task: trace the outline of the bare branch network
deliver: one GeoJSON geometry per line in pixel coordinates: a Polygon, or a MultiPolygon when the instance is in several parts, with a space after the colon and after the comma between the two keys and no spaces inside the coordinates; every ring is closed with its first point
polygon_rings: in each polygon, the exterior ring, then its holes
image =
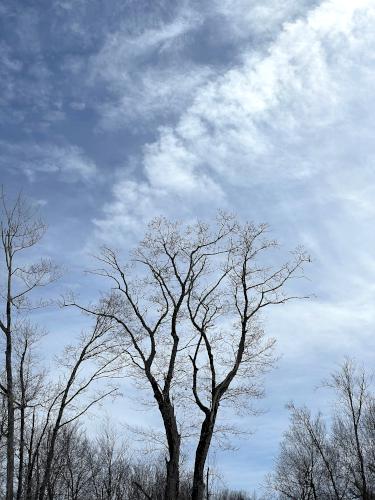
{"type": "MultiPolygon", "coordinates": [[[[105,246],[97,257],[98,267],[90,272],[103,280],[104,291],[93,304],[84,304],[69,293],[62,301],[62,306],[74,306],[91,319],[92,326],[56,358],[52,378],[38,363],[35,349],[44,332],[30,321],[28,313],[51,302],[38,292],[59,278],[60,272],[47,256],[30,263],[26,258],[44,235],[46,228],[36,212],[20,196],[10,205],[2,191],[0,227],[2,252],[0,329],[3,333],[5,370],[0,376],[0,468],[4,450],[5,477],[4,496],[5,500],[42,500],[57,498],[58,484],[68,484],[70,489],[77,477],[72,469],[71,442],[82,447],[86,441],[79,433],[77,424],[92,408],[109,398],[120,396],[117,383],[124,377],[134,381],[136,386],[149,393],[163,424],[163,433],[150,433],[148,439],[163,455],[161,475],[162,494],[137,473],[124,473],[127,462],[121,453],[119,469],[127,477],[125,486],[119,478],[115,491],[107,482],[108,499],[130,497],[203,500],[210,482],[207,459],[214,438],[228,447],[228,434],[241,432],[225,420],[223,408],[257,413],[256,401],[263,396],[263,375],[275,364],[274,339],[267,338],[262,327],[262,313],[267,307],[278,306],[302,297],[293,281],[303,277],[303,267],[310,259],[302,249],[293,250],[288,261],[278,265],[277,243],[268,237],[268,225],[242,224],[231,215],[219,212],[214,223],[186,224],[156,217],[150,224],[144,238],[124,263],[121,252],[105,246]],[[194,450],[194,465],[191,475],[185,473],[183,447],[187,439],[194,450]]],[[[85,461],[86,482],[100,499],[104,499],[94,475],[101,469],[89,453],[103,456],[89,447],[90,453],[80,452],[85,461]]],[[[116,453],[108,434],[104,444],[108,453],[116,453]]],[[[78,490],[69,495],[69,500],[79,500],[78,490]]],[[[145,431],[138,428],[137,433],[145,439],[145,431]]],[[[111,477],[116,470],[110,465],[111,477]]]]}
{"type": "Polygon", "coordinates": [[[97,258],[100,267],[91,272],[107,280],[110,288],[97,304],[84,306],[71,297],[65,301],[65,305],[74,305],[86,313],[109,320],[122,340],[122,349],[132,367],[130,374],[145,381],[155,400],[163,421],[168,447],[166,498],[177,498],[178,484],[178,467],[182,431],[179,424],[179,416],[193,403],[202,414],[196,455],[193,498],[201,498],[204,487],[204,467],[216,424],[220,404],[242,405],[262,396],[261,375],[271,367],[274,360],[274,339],[266,339],[260,323],[261,310],[269,306],[280,305],[302,296],[288,293],[286,285],[292,280],[303,276],[303,265],[311,260],[301,248],[293,252],[291,260],[277,267],[264,263],[272,261],[268,253],[277,248],[277,242],[268,238],[268,225],[241,224],[231,215],[220,213],[213,226],[200,222],[189,226],[159,218],[155,219],[127,265],[123,263],[118,252],[105,246],[97,258]]]}

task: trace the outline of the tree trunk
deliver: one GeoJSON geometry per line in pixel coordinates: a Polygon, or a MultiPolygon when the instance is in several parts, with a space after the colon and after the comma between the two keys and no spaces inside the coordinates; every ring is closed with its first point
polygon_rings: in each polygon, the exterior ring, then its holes
{"type": "Polygon", "coordinates": [[[6,500],[13,500],[14,494],[14,455],[15,451],[14,446],[14,428],[15,424],[14,405],[13,383],[12,360],[12,346],[10,329],[8,329],[6,340],[6,364],[7,386],[7,466],[6,489],[6,500]]]}
{"type": "Polygon", "coordinates": [[[5,331],[6,339],[6,350],[5,355],[6,359],[7,403],[7,466],[6,489],[6,500],[13,500],[14,496],[14,473],[15,451],[14,439],[15,425],[15,417],[13,385],[12,347],[12,293],[11,289],[12,283],[12,260],[8,250],[7,259],[7,266],[8,270],[7,285],[6,319],[6,327],[5,331]]]}
{"type": "Polygon", "coordinates": [[[180,451],[181,437],[178,431],[176,419],[174,414],[174,410],[172,404],[167,409],[165,417],[163,417],[168,443],[169,459],[166,460],[166,483],[165,487],[164,500],[177,500],[179,496],[179,471],[180,451]]]}
{"type": "Polygon", "coordinates": [[[28,447],[28,457],[27,468],[25,489],[26,499],[32,498],[31,490],[32,488],[33,466],[35,462],[34,445],[35,421],[35,407],[33,412],[31,428],[31,432],[30,439],[28,447]]]}
{"type": "Polygon", "coordinates": [[[167,472],[166,484],[165,488],[165,492],[164,496],[165,500],[175,500],[178,498],[179,490],[179,452],[177,452],[170,457],[169,460],[166,460],[167,472]]]}
{"type": "Polygon", "coordinates": [[[43,474],[38,496],[38,500],[44,500],[47,491],[48,494],[48,485],[49,485],[53,462],[57,437],[60,428],[61,418],[62,420],[63,409],[60,408],[59,414],[58,414],[56,422],[52,430],[50,443],[49,443],[46,460],[44,473],[43,474]]]}
{"type": "Polygon", "coordinates": [[[217,412],[217,407],[207,414],[202,424],[199,442],[196,451],[194,470],[192,494],[192,500],[203,500],[205,492],[204,471],[209,448],[211,443],[217,412]]]}
{"type": "Polygon", "coordinates": [[[26,339],[21,359],[19,371],[21,390],[20,415],[20,425],[19,448],[19,455],[18,478],[18,483],[17,487],[16,500],[21,500],[23,493],[24,460],[25,434],[25,423],[26,401],[26,390],[24,376],[24,366],[28,345],[27,339],[26,339]]]}
{"type": "Polygon", "coordinates": [[[18,478],[18,483],[17,487],[16,500],[21,500],[23,493],[23,481],[24,459],[24,445],[25,423],[25,409],[22,402],[20,417],[20,434],[19,455],[18,478]]]}

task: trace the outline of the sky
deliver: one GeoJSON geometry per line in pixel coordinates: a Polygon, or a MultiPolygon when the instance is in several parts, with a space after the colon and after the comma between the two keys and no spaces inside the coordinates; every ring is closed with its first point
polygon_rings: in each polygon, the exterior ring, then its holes
{"type": "MultiPolygon", "coordinates": [[[[186,220],[212,217],[218,208],[237,213],[240,219],[268,223],[285,253],[301,243],[312,256],[307,285],[312,298],[272,310],[265,318],[266,333],[277,338],[278,366],[266,379],[266,397],[261,406],[267,411],[260,417],[242,418],[240,425],[255,431],[251,436],[237,440],[238,452],[217,452],[216,460],[229,486],[251,490],[259,488],[266,473],[271,471],[280,439],[288,424],[287,402],[305,403],[314,409],[325,404],[329,395],[315,387],[349,355],[368,367],[374,366],[375,338],[375,239],[374,224],[375,170],[375,0],[173,0],[38,0],[0,1],[0,181],[11,195],[21,189],[39,205],[49,227],[42,250],[67,269],[60,286],[74,288],[86,299],[97,293],[82,271],[92,264],[91,256],[104,242],[127,250],[141,237],[149,220],[157,215],[186,220]]],[[[50,350],[62,345],[68,336],[66,325],[74,325],[71,312],[40,311],[39,320],[51,330],[50,350]]],[[[124,414],[124,407],[107,411],[124,414]]],[[[129,410],[129,419],[135,419],[133,410],[129,410]]]]}

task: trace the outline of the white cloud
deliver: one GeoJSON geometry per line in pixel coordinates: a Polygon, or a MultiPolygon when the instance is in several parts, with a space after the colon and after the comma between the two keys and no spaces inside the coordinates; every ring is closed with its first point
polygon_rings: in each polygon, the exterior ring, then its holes
{"type": "Polygon", "coordinates": [[[83,102],[76,101],[72,101],[70,104],[70,106],[73,110],[78,111],[82,111],[86,108],[86,104],[83,102]]]}
{"type": "MultiPolygon", "coordinates": [[[[158,189],[166,190],[172,198],[177,195],[206,197],[208,206],[215,200],[217,205],[226,203],[225,194],[230,186],[249,189],[269,183],[276,186],[291,182],[319,182],[323,177],[326,184],[319,192],[320,203],[327,202],[333,197],[370,207],[368,201],[358,200],[358,193],[373,195],[367,187],[375,150],[367,134],[358,138],[358,130],[368,130],[375,120],[366,111],[374,90],[375,66],[372,59],[367,57],[375,48],[374,22],[375,8],[370,0],[357,2],[330,0],[315,8],[304,18],[285,24],[283,29],[264,57],[250,50],[243,56],[243,63],[199,87],[195,92],[193,102],[181,114],[177,126],[160,129],[159,139],[145,147],[141,167],[148,194],[156,211],[158,206],[158,189]],[[361,175],[353,176],[353,160],[361,175]]],[[[117,204],[117,192],[113,206],[117,204]]]]}
{"type": "Polygon", "coordinates": [[[114,186],[113,191],[115,201],[104,206],[105,219],[98,220],[94,220],[97,230],[97,236],[106,238],[109,231],[112,235],[111,242],[122,243],[132,236],[130,233],[137,234],[140,229],[140,223],[153,217],[156,209],[161,211],[162,200],[166,201],[168,194],[162,190],[152,190],[147,184],[124,180],[119,182],[114,186]],[[155,204],[154,198],[157,200],[158,206],[157,209],[155,204]]]}
{"type": "Polygon", "coordinates": [[[305,15],[309,8],[318,2],[307,0],[272,0],[267,2],[250,0],[214,0],[214,7],[211,6],[211,15],[222,15],[226,22],[222,26],[224,33],[228,36],[232,36],[236,38],[243,39],[267,36],[273,37],[286,20],[292,20],[297,17],[305,15]]]}
{"type": "Polygon", "coordinates": [[[148,68],[137,74],[122,70],[121,64],[114,63],[119,73],[115,79],[116,85],[111,82],[110,86],[115,95],[114,100],[98,104],[97,108],[101,117],[101,126],[106,129],[116,129],[126,124],[133,123],[135,127],[143,126],[136,123],[137,119],[145,123],[149,122],[154,123],[162,116],[167,116],[178,111],[191,100],[192,92],[209,78],[211,73],[210,68],[203,67],[198,69],[193,65],[186,63],[179,65],[172,65],[165,68],[148,68]]]}
{"type": "MultiPolygon", "coordinates": [[[[120,245],[126,249],[134,243],[134,239],[141,238],[146,224],[153,218],[160,215],[170,215],[172,211],[174,216],[186,219],[191,217],[191,205],[195,206],[197,210],[206,208],[205,188],[208,188],[207,193],[211,200],[214,208],[216,202],[222,198],[223,194],[218,186],[210,189],[211,180],[207,179],[208,186],[204,186],[204,181],[188,179],[189,185],[196,182],[196,189],[192,192],[181,192],[176,181],[180,173],[171,169],[167,176],[163,177],[152,186],[146,182],[138,182],[125,179],[117,181],[113,188],[114,200],[104,205],[103,210],[103,216],[94,220],[96,238],[105,242],[111,241],[112,245],[120,245]],[[216,197],[212,196],[214,191],[216,197]],[[175,192],[172,191],[175,186],[175,192]]],[[[92,241],[88,243],[88,249],[93,245],[92,241]]],[[[184,176],[183,171],[180,176],[184,176]]]]}
{"type": "Polygon", "coordinates": [[[221,197],[222,191],[220,187],[215,183],[213,179],[202,172],[197,172],[195,168],[197,161],[197,157],[193,149],[186,148],[183,142],[171,130],[166,128],[160,131],[160,137],[159,142],[145,146],[144,161],[145,171],[150,184],[155,187],[162,187],[173,193],[178,193],[182,195],[191,194],[209,199],[221,197]]]}
{"type": "Polygon", "coordinates": [[[1,145],[2,153],[0,156],[0,167],[4,169],[21,171],[25,173],[31,181],[35,180],[36,176],[42,174],[57,174],[62,181],[69,182],[73,182],[79,180],[85,181],[90,181],[97,175],[97,168],[94,162],[89,158],[85,154],[79,147],[71,145],[58,146],[53,144],[45,143],[23,143],[13,144],[2,142],[1,145]]]}
{"type": "MultiPolygon", "coordinates": [[[[92,57],[89,66],[89,79],[93,88],[100,80],[112,94],[112,98],[97,104],[102,127],[112,129],[137,120],[146,123],[156,123],[163,115],[169,117],[171,113],[178,113],[188,106],[197,91],[215,76],[215,63],[210,61],[210,55],[197,58],[183,50],[192,43],[196,41],[196,48],[189,50],[204,53],[205,49],[199,42],[202,32],[209,26],[213,26],[213,33],[208,38],[208,42],[219,53],[226,43],[232,45],[233,58],[242,57],[243,41],[252,45],[251,50],[265,47],[260,35],[266,38],[275,37],[283,23],[304,14],[312,0],[274,0],[266,5],[262,1],[238,0],[215,1],[203,6],[201,2],[181,2],[176,8],[177,13],[173,21],[163,22],[158,19],[150,26],[134,26],[126,20],[121,28],[107,36],[105,43],[99,53],[92,57]],[[258,44],[254,48],[254,40],[258,44]]],[[[228,59],[226,66],[232,66],[237,60],[228,59]]]]}
{"type": "Polygon", "coordinates": [[[146,122],[155,120],[156,116],[182,109],[190,100],[193,90],[203,84],[211,74],[211,70],[206,66],[196,65],[190,61],[182,61],[176,57],[187,35],[202,23],[202,17],[193,10],[183,9],[175,20],[145,29],[138,35],[130,35],[126,22],[120,30],[108,36],[100,52],[91,59],[90,68],[90,81],[94,86],[101,80],[112,93],[114,99],[97,105],[101,116],[101,125],[106,128],[116,128],[137,118],[146,122]],[[158,60],[158,64],[148,64],[150,58],[158,60]]]}
{"type": "Polygon", "coordinates": [[[347,99],[353,97],[346,92],[354,78],[364,84],[369,72],[373,73],[375,68],[361,60],[362,52],[373,39],[371,11],[366,11],[367,23],[363,22],[360,9],[336,7],[337,1],[316,9],[307,19],[287,25],[265,58],[255,57],[250,53],[242,66],[229,71],[223,76],[203,87],[196,95],[194,103],[182,116],[178,125],[171,131],[169,141],[163,133],[153,158],[154,165],[160,160],[159,171],[163,169],[168,153],[168,143],[176,141],[191,154],[195,155],[195,169],[200,173],[206,169],[213,173],[218,173],[231,182],[252,183],[271,177],[302,176],[322,168],[310,162],[304,165],[294,162],[296,154],[306,162],[300,148],[307,142],[314,144],[310,139],[311,131],[322,137],[329,129],[347,118],[347,99]],[[356,31],[359,23],[362,28],[360,39],[356,31]],[[363,66],[353,74],[359,60],[363,66]]]}

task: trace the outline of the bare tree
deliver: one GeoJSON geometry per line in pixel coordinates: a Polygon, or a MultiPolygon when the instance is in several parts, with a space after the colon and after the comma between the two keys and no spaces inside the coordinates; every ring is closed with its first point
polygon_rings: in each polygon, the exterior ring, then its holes
{"type": "Polygon", "coordinates": [[[33,411],[44,402],[45,386],[44,388],[45,376],[45,372],[37,364],[39,360],[35,352],[35,347],[45,334],[39,330],[28,321],[24,321],[18,323],[14,333],[14,366],[16,370],[15,385],[16,419],[16,424],[18,428],[18,460],[17,483],[16,500],[21,500],[23,496],[26,437],[27,426],[29,415],[33,411]]]}
{"type": "Polygon", "coordinates": [[[67,347],[60,362],[66,370],[63,380],[59,381],[48,404],[44,427],[44,432],[48,431],[48,447],[43,474],[37,500],[44,500],[51,472],[51,468],[55,452],[55,447],[58,435],[62,428],[75,421],[83,415],[94,405],[102,401],[109,396],[117,394],[117,387],[103,386],[97,383],[103,381],[110,381],[118,377],[121,367],[119,363],[122,353],[113,337],[111,324],[104,318],[98,316],[92,331],[86,334],[82,334],[80,341],[77,345],[67,347]],[[95,395],[89,390],[95,385],[95,395]]]}
{"type": "Polygon", "coordinates": [[[60,434],[57,447],[59,448],[57,455],[61,457],[59,465],[58,475],[60,482],[58,488],[65,496],[69,500],[79,500],[82,498],[89,498],[93,500],[91,486],[96,471],[91,466],[92,444],[85,434],[83,430],[76,424],[65,426],[60,434]]]}
{"type": "MultiPolygon", "coordinates": [[[[337,498],[331,490],[331,486],[327,480],[327,472],[334,474],[332,470],[326,471],[326,462],[329,456],[329,468],[333,469],[333,461],[328,450],[326,430],[320,414],[313,420],[306,409],[298,410],[291,406],[291,422],[290,429],[284,434],[284,438],[280,446],[280,451],[274,474],[270,479],[270,487],[277,492],[282,499],[301,500],[317,500],[321,498],[337,498]]],[[[337,476],[333,475],[334,486],[338,492],[337,476]]]]}
{"type": "Polygon", "coordinates": [[[363,371],[359,370],[352,361],[345,361],[339,370],[333,374],[325,385],[333,389],[336,399],[330,429],[325,424],[321,415],[313,418],[307,408],[300,408],[290,405],[292,421],[290,430],[285,434],[275,471],[271,480],[274,490],[278,492],[280,500],[288,498],[324,498],[338,500],[351,500],[355,499],[370,500],[375,499],[374,482],[375,477],[374,460],[375,439],[374,430],[374,398],[370,391],[368,378],[363,371]]]}
{"type": "Polygon", "coordinates": [[[3,284],[0,295],[2,311],[0,315],[0,328],[5,336],[5,364],[6,372],[5,385],[2,389],[5,395],[7,403],[7,465],[6,500],[13,500],[14,484],[15,444],[15,404],[13,364],[12,360],[13,352],[13,339],[14,329],[19,315],[33,307],[30,297],[30,293],[54,280],[57,276],[56,268],[48,259],[42,259],[33,264],[26,263],[22,254],[36,245],[42,237],[46,228],[30,205],[26,203],[22,196],[18,196],[13,204],[8,203],[2,188],[0,195],[0,224],[1,244],[3,255],[1,273],[3,284]]]}
{"type": "Polygon", "coordinates": [[[92,480],[95,488],[95,499],[100,500],[120,500],[123,498],[130,498],[130,491],[132,487],[132,478],[133,472],[124,442],[118,436],[115,429],[107,423],[97,438],[94,449],[94,454],[92,462],[92,467],[95,472],[92,475],[92,480]]]}
{"type": "Polygon", "coordinates": [[[285,293],[285,285],[293,278],[300,277],[302,266],[310,258],[302,251],[296,251],[293,261],[277,267],[265,263],[264,253],[276,246],[276,242],[266,238],[267,225],[234,224],[219,252],[208,251],[202,260],[199,276],[191,281],[188,296],[188,308],[191,321],[197,333],[197,341],[193,354],[189,356],[192,364],[192,390],[196,404],[204,415],[195,457],[192,499],[202,500],[204,495],[204,468],[219,412],[219,406],[223,403],[235,404],[238,398],[244,397],[248,400],[260,397],[263,389],[259,386],[260,375],[272,365],[273,358],[272,351],[274,341],[265,339],[263,330],[259,326],[257,319],[261,310],[268,306],[285,303],[296,297],[285,293]]]}
{"type": "MultiPolygon", "coordinates": [[[[157,219],[152,222],[148,233],[135,252],[133,263],[139,270],[139,275],[135,277],[130,268],[122,265],[116,252],[105,247],[98,259],[104,267],[96,271],[97,274],[110,279],[113,285],[111,292],[105,296],[96,308],[78,306],[87,312],[110,319],[117,324],[124,343],[124,348],[133,365],[137,378],[140,374],[147,381],[158,406],[164,426],[169,455],[166,461],[167,473],[165,491],[165,500],[178,499],[179,489],[179,468],[181,437],[175,410],[176,382],[176,362],[181,349],[181,335],[185,342],[191,327],[186,325],[186,312],[183,308],[192,283],[199,274],[206,252],[218,252],[217,245],[231,231],[232,223],[229,219],[223,218],[215,232],[211,234],[207,226],[201,224],[182,230],[179,224],[170,222],[164,219],[157,219]]],[[[181,364],[178,373],[184,372],[181,364]]]]}
{"type": "Polygon", "coordinates": [[[334,436],[341,449],[342,457],[346,456],[344,463],[346,476],[350,479],[350,489],[354,495],[364,500],[372,500],[375,495],[374,487],[369,480],[370,471],[367,456],[374,443],[370,441],[366,421],[369,421],[372,399],[369,392],[369,382],[364,371],[358,369],[352,361],[346,360],[339,371],[333,374],[327,385],[334,389],[338,397],[339,408],[334,418],[334,436]]]}
{"type": "Polygon", "coordinates": [[[6,475],[6,455],[5,451],[6,445],[6,425],[7,421],[6,406],[6,399],[3,393],[0,390],[0,498],[4,498],[5,494],[6,482],[5,483],[6,475]]]}
{"type": "Polygon", "coordinates": [[[181,435],[175,408],[182,400],[187,401],[186,392],[191,371],[193,399],[204,415],[196,456],[193,492],[193,498],[202,498],[204,487],[204,466],[214,430],[220,403],[242,394],[255,397],[261,395],[256,383],[257,376],[270,365],[273,341],[264,341],[263,334],[255,319],[262,308],[273,304],[282,304],[294,297],[283,294],[284,285],[297,274],[308,257],[302,252],[297,252],[293,262],[274,269],[265,265],[260,267],[258,258],[263,251],[276,246],[275,242],[264,238],[268,226],[241,225],[231,216],[220,214],[215,225],[211,226],[200,222],[189,226],[159,218],[151,223],[147,234],[135,251],[130,265],[122,264],[119,253],[105,247],[98,259],[102,267],[93,272],[108,279],[112,284],[111,291],[103,297],[97,306],[82,307],[74,300],[66,301],[91,314],[109,319],[117,326],[125,351],[132,363],[135,377],[146,381],[151,389],[163,421],[168,450],[165,499],[177,499],[179,492],[179,470],[181,435]],[[231,384],[240,374],[252,381],[245,386],[231,384]],[[199,364],[205,356],[208,361],[203,369],[199,364]],[[232,354],[223,357],[223,351],[232,354]]]}

